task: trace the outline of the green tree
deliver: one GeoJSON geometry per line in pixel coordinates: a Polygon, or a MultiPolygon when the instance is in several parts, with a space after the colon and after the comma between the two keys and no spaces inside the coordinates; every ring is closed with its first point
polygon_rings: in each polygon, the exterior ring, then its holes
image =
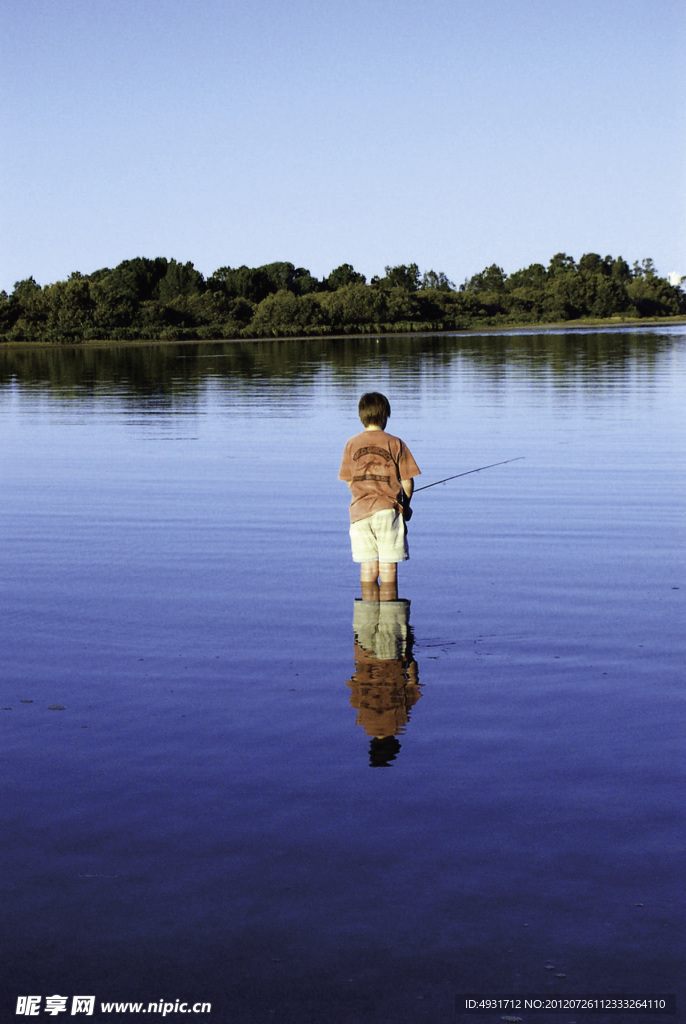
{"type": "Polygon", "coordinates": [[[96,335],[102,338],[116,337],[118,332],[133,325],[138,304],[131,290],[118,288],[118,282],[107,275],[94,281],[91,286],[94,305],[93,322],[96,335]]]}
{"type": "Polygon", "coordinates": [[[640,262],[636,261],[634,262],[632,270],[632,276],[635,278],[651,278],[656,276],[656,270],[654,262],[651,258],[643,258],[640,262]]]}
{"type": "Polygon", "coordinates": [[[366,278],[363,274],[356,272],[351,264],[344,263],[332,271],[325,280],[326,285],[329,291],[335,291],[338,289],[350,284],[366,284],[366,278]]]}
{"type": "Polygon", "coordinates": [[[596,253],[587,253],[580,258],[576,273],[583,286],[584,294],[582,314],[597,317],[609,317],[624,312],[630,303],[626,291],[626,274],[628,268],[624,261],[615,261],[609,256],[602,257],[596,253]]]}
{"type": "Polygon", "coordinates": [[[139,316],[143,304],[159,301],[159,286],[167,273],[169,264],[166,258],[150,259],[140,257],[125,261],[112,270],[106,269],[97,272],[90,277],[91,289],[94,305],[93,319],[95,332],[99,337],[126,338],[136,338],[138,329],[147,326],[148,314],[139,316]]]}
{"type": "Polygon", "coordinates": [[[273,285],[264,269],[260,268],[251,268],[244,265],[238,268],[223,267],[217,270],[208,280],[208,286],[211,290],[223,292],[228,298],[242,298],[254,303],[259,303],[274,290],[273,285]]]}
{"type": "MultiPolygon", "coordinates": [[[[617,281],[626,286],[632,278],[631,270],[628,264],[621,256],[611,261],[610,268],[610,274],[613,280],[617,281]]],[[[611,257],[606,257],[607,261],[611,257]]]]}
{"type": "Polygon", "coordinates": [[[466,282],[465,290],[475,292],[488,292],[501,293],[505,291],[506,276],[502,268],[493,264],[481,272],[475,275],[466,282]]]}
{"type": "Polygon", "coordinates": [[[626,311],[630,303],[625,286],[619,281],[602,273],[582,275],[585,292],[585,314],[590,316],[604,318],[619,314],[626,311]]]}
{"type": "Polygon", "coordinates": [[[543,264],[535,263],[521,270],[516,271],[507,278],[506,287],[508,294],[509,312],[511,317],[527,322],[534,322],[540,319],[543,311],[545,293],[548,281],[548,274],[543,264]]]}
{"type": "Polygon", "coordinates": [[[419,286],[421,290],[444,291],[449,291],[455,288],[454,283],[442,272],[436,272],[433,270],[429,270],[422,275],[421,281],[419,286]]]}
{"type": "Polygon", "coordinates": [[[363,331],[373,325],[385,321],[388,313],[387,293],[379,289],[373,288],[361,283],[352,283],[343,286],[332,292],[325,293],[320,296],[320,302],[332,330],[341,332],[352,331],[363,331]]]}
{"type": "Polygon", "coordinates": [[[598,253],[590,253],[582,255],[578,264],[578,271],[582,273],[592,274],[596,274],[604,276],[609,276],[611,272],[611,261],[610,257],[602,258],[598,253]]]}
{"type": "Polygon", "coordinates": [[[0,293],[0,336],[5,336],[7,332],[13,325],[16,319],[12,313],[12,305],[10,297],[6,291],[2,290],[0,293]]]}
{"type": "Polygon", "coordinates": [[[626,289],[629,300],[639,316],[657,316],[674,315],[686,312],[686,297],[681,289],[670,284],[667,280],[660,278],[654,273],[647,272],[642,275],[636,276],[626,289]]]}
{"type": "Polygon", "coordinates": [[[170,303],[181,296],[200,295],[205,291],[205,282],[203,276],[196,270],[191,262],[181,264],[172,259],[169,263],[164,276],[159,280],[157,296],[162,303],[170,303]]]}
{"type": "Polygon", "coordinates": [[[385,313],[385,322],[389,325],[406,325],[416,318],[416,307],[414,303],[414,289],[397,286],[389,289],[385,292],[387,307],[385,313]]]}
{"type": "Polygon", "coordinates": [[[46,298],[49,305],[49,311],[46,323],[46,332],[52,341],[80,341],[93,335],[95,304],[91,295],[89,280],[78,274],[72,274],[67,282],[59,282],[46,288],[46,298]]]}
{"type": "Polygon", "coordinates": [[[9,315],[12,322],[12,335],[18,340],[37,340],[45,330],[50,309],[48,296],[45,289],[41,288],[32,276],[14,284],[13,294],[9,298],[9,315]]]}
{"type": "Polygon", "coordinates": [[[457,292],[445,274],[431,270],[420,276],[417,264],[386,266],[384,278],[375,277],[369,286],[350,264],[342,264],[320,282],[304,268],[283,261],[258,267],[219,268],[206,282],[192,264],[163,259],[136,258],[86,276],[75,270],[66,280],[42,287],[31,277],[16,283],[11,294],[0,292],[0,339],[16,341],[76,341],[86,338],[208,338],[363,332],[371,331],[464,328],[472,324],[564,320],[586,316],[610,317],[623,312],[637,317],[686,314],[686,293],[658,275],[653,261],[645,258],[631,269],[624,259],[585,252],[577,265],[572,257],[558,252],[547,267],[536,263],[507,277],[496,263],[466,281],[457,292]]]}
{"type": "Polygon", "coordinates": [[[315,277],[305,268],[296,268],[289,283],[289,287],[295,294],[302,295],[310,294],[319,291],[322,286],[320,281],[315,277]]]}
{"type": "Polygon", "coordinates": [[[535,263],[510,275],[507,280],[507,286],[509,290],[513,290],[517,288],[526,288],[534,290],[544,290],[547,280],[547,272],[545,267],[539,263],[535,263]]]}
{"type": "Polygon", "coordinates": [[[106,275],[100,282],[115,296],[128,299],[134,303],[145,301],[158,297],[159,284],[166,274],[169,264],[166,258],[150,259],[140,257],[124,261],[106,275]]]}
{"type": "Polygon", "coordinates": [[[409,292],[413,292],[418,290],[420,283],[420,273],[417,264],[412,263],[408,265],[386,266],[384,278],[373,277],[371,283],[387,289],[395,288],[399,288],[409,292]]]}
{"type": "Polygon", "coordinates": [[[271,291],[277,292],[283,289],[289,290],[295,272],[295,268],[293,264],[289,262],[276,262],[264,265],[259,268],[266,276],[271,286],[271,291]]]}
{"type": "Polygon", "coordinates": [[[583,280],[575,271],[568,270],[555,272],[549,280],[546,290],[543,306],[543,312],[546,319],[559,320],[576,319],[584,315],[586,308],[586,293],[583,280]]]}
{"type": "Polygon", "coordinates": [[[573,258],[564,253],[558,253],[550,260],[548,272],[551,277],[576,271],[576,264],[573,258]]]}
{"type": "Polygon", "coordinates": [[[299,296],[284,288],[267,296],[257,307],[248,329],[260,336],[274,336],[312,333],[326,326],[326,317],[318,298],[313,295],[299,296]]]}

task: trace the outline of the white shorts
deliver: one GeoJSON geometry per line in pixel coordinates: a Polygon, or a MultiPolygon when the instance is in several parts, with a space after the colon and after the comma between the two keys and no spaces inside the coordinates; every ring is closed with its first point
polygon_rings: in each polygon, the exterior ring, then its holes
{"type": "Polygon", "coordinates": [[[378,561],[384,563],[395,563],[409,559],[406,528],[403,515],[392,509],[385,509],[351,524],[350,533],[353,561],[357,562],[378,561]]]}

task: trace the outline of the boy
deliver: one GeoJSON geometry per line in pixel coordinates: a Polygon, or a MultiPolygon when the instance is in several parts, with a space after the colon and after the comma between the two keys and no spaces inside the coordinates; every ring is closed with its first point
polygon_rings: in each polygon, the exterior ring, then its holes
{"type": "Polygon", "coordinates": [[[351,520],[350,534],[353,560],[360,563],[361,585],[381,583],[395,585],[397,580],[397,563],[409,558],[405,521],[411,517],[410,501],[414,487],[414,478],[420,471],[410,451],[401,439],[385,432],[386,423],[391,414],[390,402],[383,394],[372,392],[362,396],[359,403],[359,415],[365,429],[346,443],[338,477],[351,488],[350,516],[351,520]]]}

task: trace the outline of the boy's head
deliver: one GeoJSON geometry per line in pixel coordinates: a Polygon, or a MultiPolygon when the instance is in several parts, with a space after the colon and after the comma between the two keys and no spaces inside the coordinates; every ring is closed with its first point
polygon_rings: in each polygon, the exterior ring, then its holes
{"type": "Polygon", "coordinates": [[[391,408],[388,399],[381,393],[374,392],[364,394],[360,399],[358,407],[360,419],[365,427],[374,426],[384,429],[387,421],[391,414],[391,408]]]}

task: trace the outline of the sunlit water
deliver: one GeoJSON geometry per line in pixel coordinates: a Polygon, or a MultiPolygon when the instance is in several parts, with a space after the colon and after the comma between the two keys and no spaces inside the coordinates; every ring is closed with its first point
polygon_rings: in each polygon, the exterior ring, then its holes
{"type": "MultiPolygon", "coordinates": [[[[684,1012],[684,597],[686,328],[639,331],[140,348],[80,352],[0,352],[2,845],[3,1021],[13,1019],[19,995],[90,994],[101,1000],[212,1002],[210,1021],[391,1024],[502,1019],[456,1013],[457,995],[678,993],[684,1012]],[[394,410],[387,428],[405,439],[423,471],[417,486],[501,460],[518,460],[417,493],[395,610],[363,607],[347,534],[347,490],[336,478],[344,441],[358,430],[357,399],[371,388],[387,392],[394,410]],[[371,741],[377,728],[397,735],[380,748],[371,741]]],[[[582,1019],[538,1014],[537,1022],[582,1019]]]]}

